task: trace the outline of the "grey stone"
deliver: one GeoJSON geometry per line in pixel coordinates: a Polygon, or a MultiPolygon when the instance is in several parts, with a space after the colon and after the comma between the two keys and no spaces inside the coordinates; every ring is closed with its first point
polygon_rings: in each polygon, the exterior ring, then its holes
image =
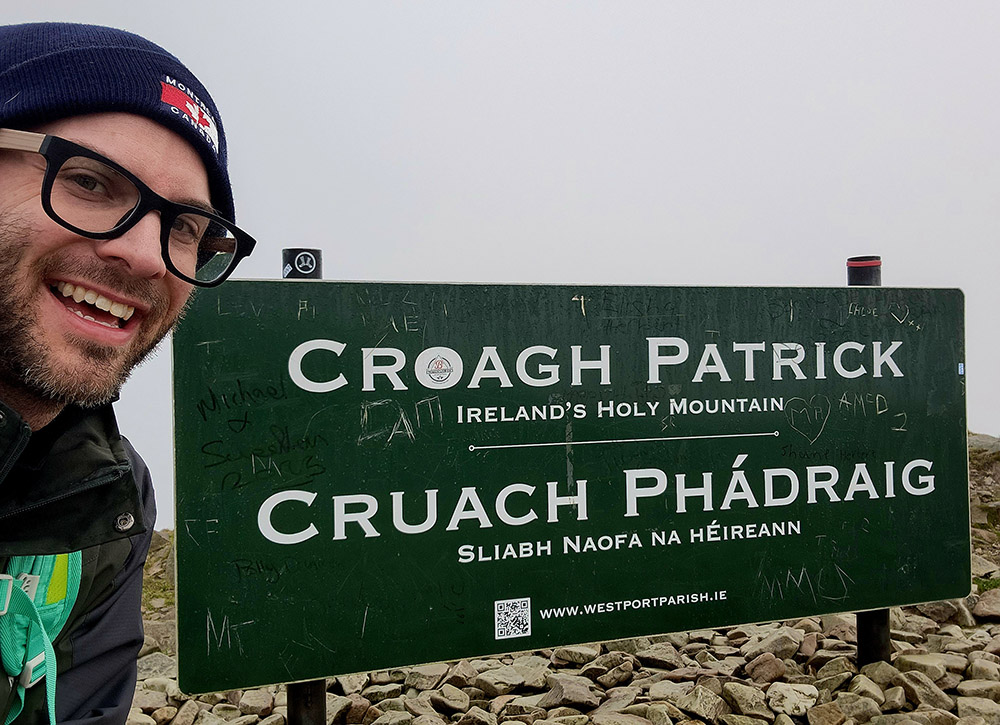
{"type": "Polygon", "coordinates": [[[171,657],[161,652],[154,652],[143,657],[137,660],[137,679],[140,681],[156,677],[164,677],[174,679],[177,677],[177,668],[176,661],[171,657]]]}
{"type": "Polygon", "coordinates": [[[168,706],[166,691],[159,691],[144,689],[139,689],[135,691],[132,702],[132,708],[141,710],[146,714],[150,714],[155,710],[168,706]]]}
{"type": "Polygon", "coordinates": [[[944,710],[932,708],[926,709],[919,709],[911,713],[910,716],[915,719],[926,721],[927,725],[953,725],[957,722],[958,718],[955,714],[944,710]]]}
{"type": "Polygon", "coordinates": [[[988,725],[1000,725],[1000,704],[989,699],[974,697],[957,697],[957,711],[959,718],[974,717],[980,717],[984,719],[988,725]]]}
{"type": "Polygon", "coordinates": [[[551,689],[538,703],[539,707],[546,709],[563,706],[580,707],[587,709],[597,708],[599,701],[591,689],[592,683],[584,677],[569,675],[552,675],[549,679],[551,689]]]}
{"type": "Polygon", "coordinates": [[[977,554],[973,553],[971,559],[971,564],[972,576],[978,578],[989,578],[1000,570],[1000,566],[992,562],[977,554]]]}
{"type": "Polygon", "coordinates": [[[353,693],[347,696],[352,703],[345,717],[345,722],[349,725],[357,725],[363,722],[371,703],[365,698],[358,693],[353,693]]]}
{"type": "Polygon", "coordinates": [[[411,725],[446,725],[445,721],[440,716],[432,715],[421,715],[414,718],[411,725]]]}
{"type": "Polygon", "coordinates": [[[195,700],[189,700],[183,703],[173,721],[173,725],[192,725],[197,715],[201,710],[195,700]]]}
{"type": "Polygon", "coordinates": [[[549,667],[549,661],[544,658],[532,655],[526,655],[515,658],[511,666],[521,675],[524,681],[524,687],[537,690],[545,689],[547,686],[547,676],[550,672],[549,667]]]}
{"type": "Polygon", "coordinates": [[[721,723],[724,725],[761,725],[761,720],[747,716],[735,714],[723,714],[720,718],[721,723]]]}
{"type": "MultiPolygon", "coordinates": [[[[851,654],[838,649],[834,649],[820,648],[813,655],[808,658],[807,664],[811,667],[817,670],[829,662],[843,656],[851,654]]],[[[828,640],[825,644],[829,644],[828,640]]]]}
{"type": "Polygon", "coordinates": [[[466,693],[454,686],[449,684],[445,684],[438,690],[431,693],[431,702],[436,710],[446,713],[456,712],[463,713],[469,710],[470,706],[470,698],[466,693]]]}
{"type": "Polygon", "coordinates": [[[372,725],[411,725],[415,717],[410,713],[405,711],[391,710],[383,714],[373,721],[372,725]]]}
{"type": "Polygon", "coordinates": [[[598,684],[607,689],[625,684],[632,680],[634,669],[631,661],[626,661],[602,675],[596,678],[598,684]]]}
{"type": "MultiPolygon", "coordinates": [[[[590,722],[590,718],[585,715],[567,715],[544,721],[545,722],[554,723],[557,725],[588,725],[590,722]]],[[[536,725],[539,722],[544,722],[542,721],[536,721],[536,725]]]]}
{"type": "Polygon", "coordinates": [[[884,689],[890,684],[893,678],[900,674],[899,670],[884,661],[878,661],[861,667],[861,673],[869,678],[884,689]]]}
{"type": "Polygon", "coordinates": [[[436,688],[443,679],[448,673],[450,669],[448,663],[436,663],[412,668],[407,674],[404,681],[404,687],[411,687],[421,690],[428,690],[436,688]]]}
{"type": "Polygon", "coordinates": [[[784,659],[790,657],[796,653],[805,635],[802,631],[788,627],[783,627],[757,642],[750,641],[741,648],[741,654],[749,661],[766,652],[770,652],[780,659],[784,659]]]}
{"type": "Polygon", "coordinates": [[[900,672],[917,671],[924,673],[931,681],[936,681],[944,677],[947,670],[943,662],[938,659],[939,655],[933,654],[900,654],[895,660],[894,664],[900,672]]]}
{"type": "Polygon", "coordinates": [[[228,722],[231,722],[244,715],[238,707],[228,702],[219,703],[212,707],[212,712],[219,717],[228,722]]]}
{"type": "Polygon", "coordinates": [[[600,705],[595,712],[622,712],[634,704],[637,698],[641,693],[641,688],[623,688],[614,689],[613,694],[609,692],[607,698],[600,705]]]}
{"type": "Polygon", "coordinates": [[[1000,702],[1000,682],[991,680],[965,680],[957,686],[957,691],[960,696],[985,698],[1000,702]]]}
{"type": "Polygon", "coordinates": [[[797,717],[803,716],[818,700],[819,692],[815,686],[804,684],[794,684],[775,682],[768,688],[767,699],[769,707],[776,713],[783,713],[790,716],[797,717]]]}
{"type": "Polygon", "coordinates": [[[369,683],[369,676],[365,673],[354,674],[336,677],[336,682],[340,687],[344,695],[348,695],[361,692],[369,683]]]}
{"type": "Polygon", "coordinates": [[[963,718],[959,718],[954,725],[986,725],[985,719],[979,716],[968,716],[963,718]]]}
{"type": "MultiPolygon", "coordinates": [[[[712,669],[718,671],[721,675],[730,676],[734,676],[737,670],[745,667],[747,663],[743,657],[735,656],[730,656],[712,664],[712,669]]],[[[769,682],[768,678],[773,676],[775,680],[779,678],[783,675],[776,675],[777,665],[759,667],[756,671],[759,676],[757,681],[762,682],[769,682]]],[[[784,672],[784,661],[774,659],[774,662],[781,663],[782,667],[781,671],[784,672]]]]}
{"type": "Polygon", "coordinates": [[[497,717],[491,713],[485,711],[478,707],[471,707],[468,712],[463,715],[457,722],[456,725],[497,725],[497,717]]]}
{"type": "Polygon", "coordinates": [[[850,692],[873,700],[877,705],[881,706],[885,702],[885,697],[881,688],[866,675],[860,674],[853,678],[847,689],[850,692]]]}
{"type": "Polygon", "coordinates": [[[494,697],[511,693],[524,684],[524,677],[513,665],[507,665],[480,673],[473,681],[472,685],[479,688],[489,697],[494,697]]]}
{"type": "Polygon", "coordinates": [[[273,695],[265,689],[246,690],[240,699],[239,708],[244,714],[253,714],[261,717],[265,717],[270,714],[274,706],[273,699],[273,695]]]}
{"type": "MultiPolygon", "coordinates": [[[[972,679],[979,679],[1000,681],[1000,666],[990,661],[983,659],[977,659],[969,665],[967,672],[968,677],[972,679]]],[[[990,590],[994,592],[999,590],[990,590]]]]}
{"type": "Polygon", "coordinates": [[[917,610],[929,618],[937,622],[942,623],[949,621],[958,611],[957,606],[949,601],[938,601],[916,605],[917,610]]]}
{"type": "Polygon", "coordinates": [[[609,652],[615,650],[625,652],[633,655],[642,650],[649,648],[652,644],[649,638],[642,637],[636,638],[628,638],[624,639],[610,640],[604,643],[609,652]]]}
{"type": "Polygon", "coordinates": [[[767,706],[765,695],[759,688],[734,682],[727,682],[722,685],[722,697],[730,706],[735,714],[757,718],[773,722],[774,714],[767,706]]]}
{"type": "Polygon", "coordinates": [[[885,700],[882,704],[881,708],[883,712],[890,712],[902,709],[906,703],[906,696],[905,691],[902,687],[894,686],[884,690],[885,700]]]}
{"type": "Polygon", "coordinates": [[[952,617],[952,621],[963,627],[975,627],[977,623],[974,616],[965,600],[955,600],[954,603],[959,611],[952,617]]]}
{"type": "Polygon", "coordinates": [[[918,671],[902,672],[891,680],[893,685],[902,687],[906,694],[907,700],[917,706],[925,705],[930,707],[946,709],[951,709],[954,705],[950,697],[937,687],[924,673],[918,671]]]}
{"type": "Polygon", "coordinates": [[[178,708],[171,706],[165,706],[154,711],[149,715],[157,725],[165,725],[173,720],[178,712],[178,708]]]}
{"type": "Polygon", "coordinates": [[[810,708],[807,713],[807,718],[809,725],[841,725],[847,719],[835,702],[830,702],[810,708]]]}
{"type": "Polygon", "coordinates": [[[404,708],[416,718],[422,716],[440,717],[439,713],[435,710],[431,702],[431,693],[425,692],[414,698],[406,698],[404,701],[404,708]]]}
{"type": "Polygon", "coordinates": [[[377,704],[386,699],[398,697],[402,694],[403,689],[400,683],[395,682],[387,684],[379,684],[369,685],[360,694],[373,704],[377,704]]]}
{"type": "Polygon", "coordinates": [[[820,679],[846,673],[852,675],[857,674],[857,669],[853,662],[848,658],[844,656],[840,656],[831,660],[818,669],[815,676],[820,679]]]}
{"type": "Polygon", "coordinates": [[[846,642],[856,643],[857,639],[856,624],[856,617],[852,614],[832,614],[821,617],[821,625],[823,633],[829,637],[833,637],[846,642]]]}
{"type": "Polygon", "coordinates": [[[870,720],[868,725],[929,725],[919,716],[915,716],[910,713],[895,713],[893,714],[885,714],[875,717],[870,720]]]}
{"type": "MultiPolygon", "coordinates": [[[[878,703],[873,699],[850,692],[840,692],[834,701],[846,718],[852,719],[859,724],[866,723],[872,718],[880,715],[881,711],[878,703]]],[[[885,697],[879,692],[880,697],[883,702],[885,697]]]]}
{"type": "Polygon", "coordinates": [[[144,689],[169,693],[170,689],[177,687],[176,681],[165,677],[153,677],[142,681],[141,686],[144,689]]]}
{"type": "Polygon", "coordinates": [[[212,713],[210,709],[200,709],[194,720],[195,725],[226,725],[226,721],[212,713]]]}
{"type": "Polygon", "coordinates": [[[452,666],[443,683],[460,688],[470,685],[472,681],[479,672],[468,660],[462,660],[452,666]]]}
{"type": "Polygon", "coordinates": [[[651,722],[651,725],[673,725],[673,721],[670,714],[670,709],[665,704],[659,703],[653,703],[648,706],[646,714],[646,718],[651,722]]]}
{"type": "Polygon", "coordinates": [[[945,673],[945,675],[934,683],[942,690],[946,691],[955,689],[964,679],[962,675],[952,672],[945,673]]]}
{"type": "Polygon", "coordinates": [[[1000,619],[1000,589],[992,589],[982,594],[972,611],[975,616],[982,620],[996,620],[1000,619]]]}
{"type": "Polygon", "coordinates": [[[684,667],[686,663],[682,657],[673,646],[667,643],[657,643],[634,654],[644,666],[665,669],[674,669],[684,667]]]}
{"type": "MultiPolygon", "coordinates": [[[[352,698],[347,696],[341,696],[328,692],[326,694],[326,721],[329,725],[332,723],[343,723],[354,702],[352,698]]],[[[275,701],[275,705],[279,704],[276,696],[275,701]]]]}
{"type": "Polygon", "coordinates": [[[755,681],[760,682],[772,682],[777,680],[784,676],[786,672],[786,667],[783,660],[778,658],[772,652],[764,652],[745,665],[746,674],[755,681]]]}
{"type": "Polygon", "coordinates": [[[370,673],[370,682],[374,685],[385,685],[395,683],[404,683],[407,672],[407,669],[399,668],[390,669],[377,671],[370,673]]]}
{"type": "Polygon", "coordinates": [[[651,725],[651,721],[644,717],[620,712],[606,711],[595,711],[590,718],[594,725],[651,725]]]}
{"type": "Polygon", "coordinates": [[[578,646],[560,647],[555,649],[553,653],[555,657],[564,661],[579,664],[586,664],[596,659],[600,654],[600,646],[576,645],[578,646]]]}
{"type": "Polygon", "coordinates": [[[155,720],[150,716],[145,714],[140,710],[136,708],[132,708],[129,712],[126,719],[126,725],[155,725],[155,720]]]}
{"type": "Polygon", "coordinates": [[[668,680],[662,680],[650,685],[648,692],[651,699],[656,700],[664,700],[675,704],[676,700],[690,693],[694,686],[694,682],[676,682],[668,680]]]}
{"type": "Polygon", "coordinates": [[[260,718],[255,715],[244,715],[228,721],[229,725],[256,725],[260,722],[260,718]]]}
{"type": "Polygon", "coordinates": [[[813,683],[819,691],[827,690],[832,693],[847,683],[853,678],[851,672],[842,672],[820,679],[816,679],[813,683]]]}
{"type": "Polygon", "coordinates": [[[682,711],[692,714],[705,721],[714,722],[718,720],[721,715],[728,713],[728,708],[724,700],[706,687],[696,685],[689,693],[677,699],[674,704],[682,711]]]}
{"type": "Polygon", "coordinates": [[[580,716],[581,712],[575,708],[567,707],[557,707],[549,710],[548,714],[549,718],[559,719],[567,717],[580,716]]]}

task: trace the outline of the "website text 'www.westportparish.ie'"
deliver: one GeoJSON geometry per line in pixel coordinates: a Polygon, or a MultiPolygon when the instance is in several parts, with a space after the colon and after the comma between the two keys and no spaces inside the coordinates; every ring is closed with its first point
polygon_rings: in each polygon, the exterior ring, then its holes
{"type": "Polygon", "coordinates": [[[549,619],[600,614],[614,612],[628,611],[669,606],[712,602],[727,600],[727,590],[720,590],[713,592],[702,592],[698,593],[622,600],[584,604],[545,609],[539,611],[540,619],[549,619]]]}

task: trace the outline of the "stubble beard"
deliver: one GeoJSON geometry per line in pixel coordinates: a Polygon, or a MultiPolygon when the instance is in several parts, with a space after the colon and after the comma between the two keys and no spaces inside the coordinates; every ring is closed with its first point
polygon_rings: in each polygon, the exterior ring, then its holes
{"type": "Polygon", "coordinates": [[[163,319],[156,332],[135,340],[126,351],[82,338],[67,340],[65,345],[75,347],[77,363],[72,370],[60,362],[41,335],[34,334],[40,325],[33,290],[38,281],[46,278],[47,267],[57,267],[57,261],[51,260],[40,268],[24,269],[24,257],[31,244],[32,232],[28,226],[0,217],[0,306],[5,312],[0,318],[0,386],[8,386],[38,400],[43,405],[97,407],[114,400],[133,369],[147,358],[186,310],[186,305],[174,319],[165,319],[168,301],[152,282],[125,277],[106,264],[74,262],[58,263],[60,272],[98,283],[144,300],[151,304],[147,320],[163,319]]]}

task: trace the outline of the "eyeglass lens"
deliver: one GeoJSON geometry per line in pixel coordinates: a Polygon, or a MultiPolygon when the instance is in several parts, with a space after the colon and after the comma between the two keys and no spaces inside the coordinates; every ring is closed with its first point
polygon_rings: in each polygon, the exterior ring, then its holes
{"type": "MultiPolygon", "coordinates": [[[[98,233],[109,232],[120,224],[140,203],[140,192],[133,182],[102,162],[88,157],[75,156],[65,160],[55,176],[49,196],[52,210],[64,222],[87,232],[98,233]]],[[[201,282],[212,282],[225,274],[236,252],[237,241],[232,230],[208,216],[185,210],[162,211],[161,224],[169,227],[167,250],[170,263],[183,275],[201,282]]]]}

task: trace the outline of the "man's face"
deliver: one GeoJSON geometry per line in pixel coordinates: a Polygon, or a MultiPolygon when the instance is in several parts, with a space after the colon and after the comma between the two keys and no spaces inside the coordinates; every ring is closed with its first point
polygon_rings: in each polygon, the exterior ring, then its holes
{"type": "MultiPolygon", "coordinates": [[[[0,385],[44,400],[93,406],[104,403],[115,395],[131,369],[153,349],[181,315],[192,287],[167,271],[160,252],[160,218],[152,212],[122,236],[111,240],[90,240],[72,233],[48,218],[41,205],[40,192],[45,160],[39,154],[0,151],[0,307],[0,385]]],[[[163,197],[176,201],[209,205],[210,199],[207,173],[194,148],[173,132],[143,117],[120,113],[104,113],[64,119],[31,130],[59,136],[92,149],[127,168],[163,197]]]]}

